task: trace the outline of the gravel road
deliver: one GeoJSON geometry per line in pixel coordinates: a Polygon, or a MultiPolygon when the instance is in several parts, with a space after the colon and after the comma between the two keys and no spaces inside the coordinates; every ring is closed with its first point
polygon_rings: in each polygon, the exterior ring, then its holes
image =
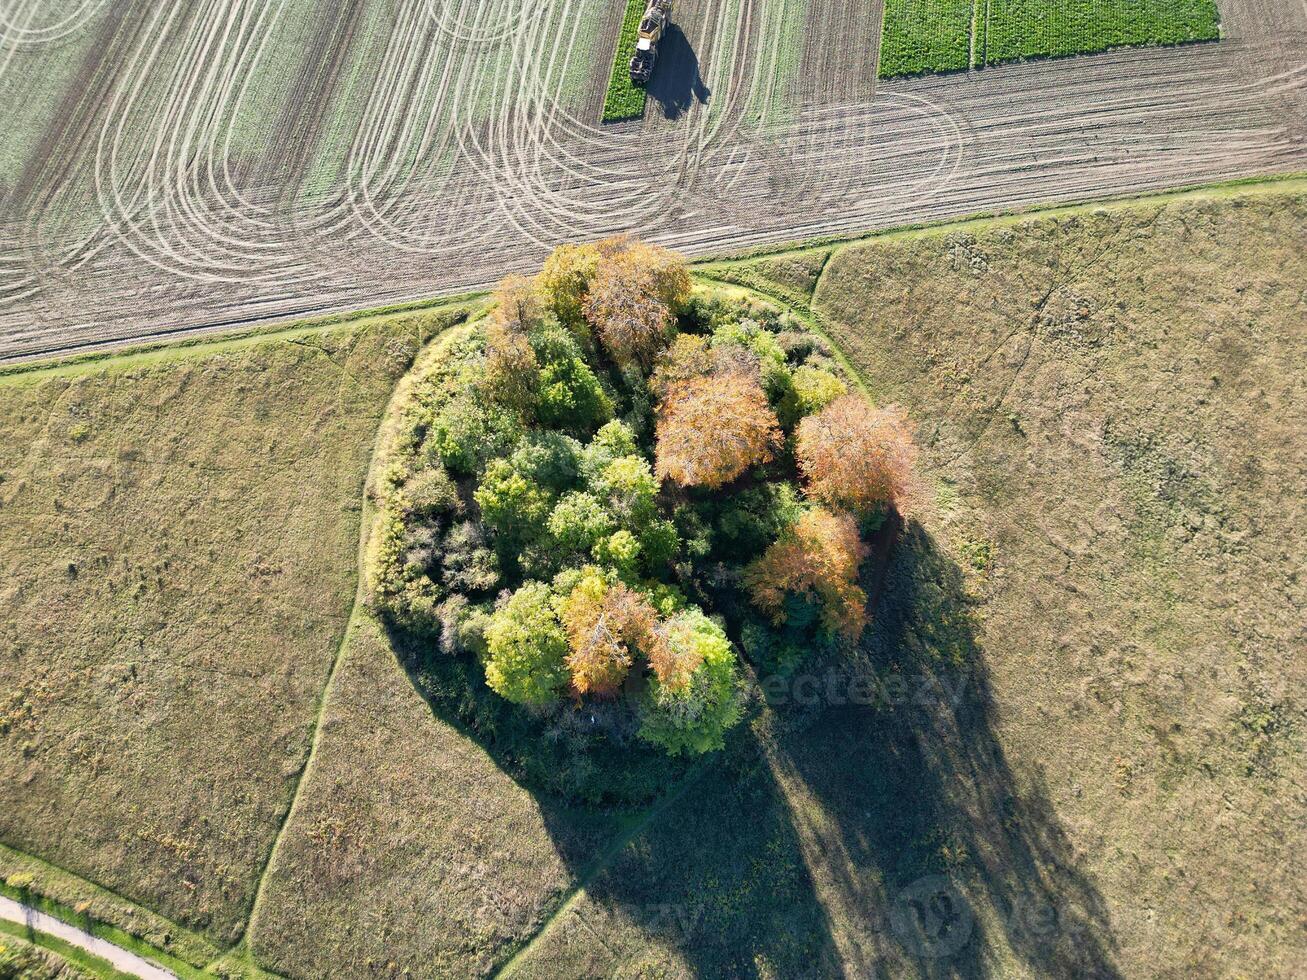
{"type": "Polygon", "coordinates": [[[107,961],[117,970],[148,980],[176,980],[175,974],[154,965],[134,954],[54,917],[0,895],[0,918],[24,925],[36,931],[56,937],[107,961]]]}

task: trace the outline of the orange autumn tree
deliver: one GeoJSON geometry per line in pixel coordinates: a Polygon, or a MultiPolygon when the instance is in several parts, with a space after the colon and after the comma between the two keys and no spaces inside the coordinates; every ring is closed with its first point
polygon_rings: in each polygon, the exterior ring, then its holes
{"type": "Polygon", "coordinates": [[[669,384],[658,412],[656,428],[656,475],[684,486],[719,487],[736,479],[753,465],[769,461],[780,440],[780,427],[757,377],[744,372],[735,371],[685,379],[669,384]]]}
{"type": "Polygon", "coordinates": [[[856,639],[866,624],[866,594],[857,584],[858,568],[866,552],[852,517],[816,507],[805,513],[758,559],[744,570],[744,581],[755,604],[781,626],[785,621],[785,599],[788,594],[797,594],[820,602],[823,627],[829,632],[856,639]]]}
{"type": "Polygon", "coordinates": [[[905,416],[896,408],[878,409],[860,396],[849,394],[836,399],[819,412],[803,419],[796,430],[796,455],[800,471],[808,482],[808,494],[814,499],[831,506],[865,512],[882,505],[900,508],[911,498],[917,452],[905,416]]]}
{"type": "Polygon", "coordinates": [[[544,311],[534,283],[523,276],[509,276],[503,280],[493,297],[494,308],[486,324],[486,382],[488,391],[495,400],[518,411],[527,412],[535,402],[540,382],[540,370],[538,360],[528,340],[528,332],[540,322],[544,311]]]}
{"type": "Polygon", "coordinates": [[[713,373],[716,363],[714,353],[709,346],[708,339],[702,336],[682,333],[677,335],[674,341],[659,354],[649,381],[649,390],[659,398],[664,398],[674,384],[713,373]]]}
{"type": "Polygon", "coordinates": [[[691,289],[690,275],[683,260],[668,250],[636,242],[610,240],[597,245],[600,256],[590,277],[582,306],[585,317],[612,358],[620,365],[636,363],[647,366],[666,342],[677,311],[685,304],[691,289]]]}
{"type": "Polygon", "coordinates": [[[561,603],[560,617],[567,635],[570,651],[566,659],[573,689],[580,695],[612,696],[618,692],[632,665],[635,651],[643,653],[655,667],[671,663],[674,657],[658,627],[658,613],[646,597],[620,583],[610,584],[596,571],[584,576],[561,603]]]}

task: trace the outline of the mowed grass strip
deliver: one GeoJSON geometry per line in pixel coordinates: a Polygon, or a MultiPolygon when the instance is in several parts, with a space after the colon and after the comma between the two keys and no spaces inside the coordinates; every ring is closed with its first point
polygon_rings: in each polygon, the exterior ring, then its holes
{"type": "Polygon", "coordinates": [[[961,0],[887,0],[882,28],[880,78],[887,78],[946,72],[1027,59],[1090,53],[1128,46],[1169,45],[1215,40],[1220,37],[1220,15],[1214,0],[996,0],[980,0],[975,4],[961,0]]]}
{"type": "MultiPolygon", "coordinates": [[[[886,78],[963,70],[970,68],[973,0],[886,0],[880,49],[879,77],[886,78]]],[[[854,43],[850,38],[843,43],[854,43]]]]}
{"type": "Polygon", "coordinates": [[[402,315],[294,337],[189,349],[181,358],[95,360],[71,371],[16,374],[0,383],[0,726],[0,840],[146,906],[222,945],[240,936],[265,859],[304,762],[318,697],[339,645],[354,595],[362,483],[378,420],[397,378],[406,370],[421,340],[455,315],[444,311],[402,315]]]}
{"type": "Polygon", "coordinates": [[[602,113],[602,122],[616,122],[642,118],[646,106],[647,96],[644,88],[631,84],[629,63],[634,54],[638,36],[639,23],[646,7],[646,0],[627,0],[602,113]]]}
{"type": "MultiPolygon", "coordinates": [[[[1295,190],[1222,189],[1212,194],[906,232],[837,248],[818,280],[812,311],[860,369],[878,402],[903,404],[918,424],[931,498],[899,539],[861,648],[841,663],[805,666],[804,679],[772,692],[773,707],[753,729],[754,752],[738,751],[586,887],[516,963],[515,976],[938,975],[1066,976],[1291,975],[1307,953],[1307,899],[1283,850],[1307,818],[1298,782],[1307,754],[1300,610],[1307,604],[1303,502],[1307,497],[1307,348],[1302,323],[1307,195],[1295,190]],[[942,879],[955,888],[956,935],[915,917],[942,879]]],[[[767,259],[737,267],[741,281],[794,283],[790,264],[767,259]]]]}

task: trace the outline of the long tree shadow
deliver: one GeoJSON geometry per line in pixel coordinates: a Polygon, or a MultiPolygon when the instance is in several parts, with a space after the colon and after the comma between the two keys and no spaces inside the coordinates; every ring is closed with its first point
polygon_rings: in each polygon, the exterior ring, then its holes
{"type": "Polygon", "coordinates": [[[659,54],[657,66],[647,86],[647,94],[659,107],[665,119],[676,119],[688,111],[695,102],[706,105],[712,93],[701,78],[699,60],[685,35],[677,25],[671,24],[659,44],[659,54]]]}
{"type": "MultiPolygon", "coordinates": [[[[425,699],[433,714],[479,744],[502,771],[532,793],[553,846],[589,899],[548,924],[537,964],[525,974],[555,977],[611,975],[623,963],[664,961],[665,972],[679,976],[686,963],[697,976],[755,976],[757,964],[770,963],[782,977],[829,976],[838,971],[838,959],[826,915],[801,856],[802,845],[767,766],[762,741],[745,725],[730,735],[726,750],[696,760],[671,759],[646,746],[612,745],[619,762],[598,781],[612,785],[616,770],[629,766],[619,796],[588,802],[567,795],[561,782],[540,771],[544,765],[584,766],[595,750],[570,755],[555,725],[504,701],[485,687],[484,677],[472,661],[438,654],[431,642],[393,631],[388,637],[416,692],[425,699]]],[[[554,908],[536,909],[537,927],[549,920],[554,908]]],[[[767,719],[755,702],[754,721],[767,719]]]]}
{"type": "Polygon", "coordinates": [[[790,717],[790,733],[778,740],[774,769],[789,795],[797,822],[811,825],[820,850],[813,872],[829,914],[837,921],[844,964],[855,975],[985,976],[1027,971],[1042,976],[1110,977],[1117,975],[1105,904],[1092,883],[1076,867],[1072,850],[1037,772],[1014,772],[995,729],[996,708],[962,573],[920,525],[911,524],[900,539],[872,624],[853,663],[822,679],[829,693],[817,708],[779,708],[790,717]]]}
{"type": "MultiPolygon", "coordinates": [[[[996,710],[961,571],[919,524],[907,527],[888,565],[867,567],[868,579],[884,573],[872,625],[857,653],[765,686],[772,704],[722,761],[720,769],[664,815],[590,888],[591,908],[575,915],[604,916],[603,910],[671,910],[676,915],[642,931],[650,942],[675,945],[678,961],[699,976],[1002,976],[1017,972],[1043,976],[1116,977],[1106,908],[1094,885],[1079,870],[1038,774],[1013,772],[995,729],[996,710]]],[[[597,954],[611,960],[648,956],[632,942],[629,938],[597,954]]],[[[609,947],[623,931],[599,928],[609,947]]]]}
{"type": "Polygon", "coordinates": [[[1105,902],[1080,871],[1038,773],[1013,770],[996,731],[996,707],[962,572],[920,525],[908,525],[888,562],[868,563],[866,585],[876,598],[872,624],[858,649],[825,663],[810,663],[781,683],[764,683],[767,699],[721,752],[694,766],[673,763],[639,778],[664,781],[669,795],[654,803],[580,806],[541,789],[537,780],[524,778],[520,760],[497,749],[531,735],[509,711],[491,725],[468,726],[456,706],[480,682],[473,667],[408,647],[410,675],[436,713],[479,740],[503,768],[535,793],[545,825],[586,896],[552,921],[532,952],[540,970],[552,976],[605,975],[634,964],[674,976],[999,976],[1020,972],[1044,976],[1116,977],[1105,902]]]}

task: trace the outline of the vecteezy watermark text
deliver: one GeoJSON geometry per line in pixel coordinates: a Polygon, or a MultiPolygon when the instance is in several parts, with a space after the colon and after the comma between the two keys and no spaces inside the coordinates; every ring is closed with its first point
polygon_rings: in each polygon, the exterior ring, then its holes
{"type": "Polygon", "coordinates": [[[909,706],[928,708],[943,706],[953,709],[960,704],[969,679],[967,674],[910,674],[892,673],[874,676],[848,674],[833,669],[822,673],[795,673],[787,676],[773,675],[763,679],[760,684],[764,698],[770,706],[796,705],[801,707],[858,705],[886,708],[909,706]]]}

